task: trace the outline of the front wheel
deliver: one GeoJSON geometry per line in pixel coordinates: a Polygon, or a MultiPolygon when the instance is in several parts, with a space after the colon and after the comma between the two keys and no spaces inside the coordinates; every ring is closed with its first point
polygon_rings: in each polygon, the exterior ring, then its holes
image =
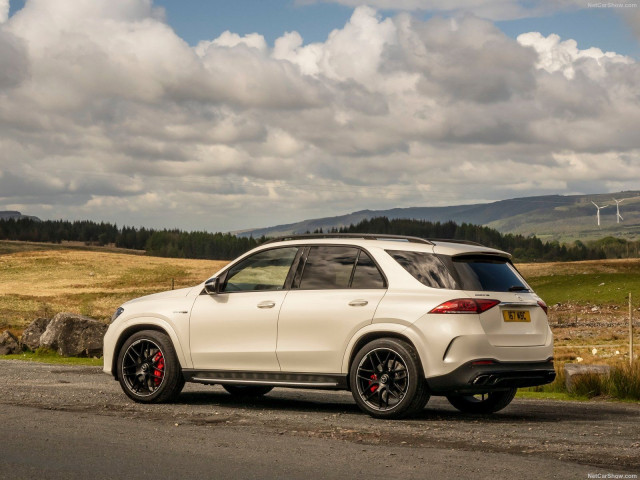
{"type": "Polygon", "coordinates": [[[517,392],[517,388],[512,389],[473,395],[451,395],[447,396],[448,401],[457,409],[465,413],[478,414],[488,414],[496,412],[503,409],[510,404],[517,392]]]}
{"type": "Polygon", "coordinates": [[[411,345],[401,340],[393,338],[384,338],[372,341],[363,347],[356,355],[351,365],[349,382],[354,399],[360,408],[375,418],[393,419],[405,417],[423,409],[429,398],[429,394],[417,353],[411,345]]]}
{"type": "Polygon", "coordinates": [[[184,387],[185,382],[175,350],[169,337],[160,331],[146,330],[134,334],[126,340],[119,352],[117,363],[118,379],[125,394],[135,401],[143,403],[162,403],[174,400],[184,387]]]}

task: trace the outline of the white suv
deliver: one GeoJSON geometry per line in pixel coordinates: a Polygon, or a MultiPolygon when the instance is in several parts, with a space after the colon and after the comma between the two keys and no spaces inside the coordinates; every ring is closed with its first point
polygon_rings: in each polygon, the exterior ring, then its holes
{"type": "Polygon", "coordinates": [[[553,345],[544,302],[533,292],[513,266],[508,253],[467,242],[365,234],[345,235],[298,235],[268,242],[240,257],[205,282],[194,287],[146,296],[126,303],[117,309],[104,340],[104,371],[118,379],[126,395],[138,402],[167,402],[178,396],[186,381],[222,385],[229,393],[241,396],[261,396],[275,387],[349,389],[362,410],[377,418],[397,418],[422,410],[431,395],[445,395],[458,410],[473,413],[491,413],[506,407],[520,387],[545,384],[554,380],[553,345]]]}

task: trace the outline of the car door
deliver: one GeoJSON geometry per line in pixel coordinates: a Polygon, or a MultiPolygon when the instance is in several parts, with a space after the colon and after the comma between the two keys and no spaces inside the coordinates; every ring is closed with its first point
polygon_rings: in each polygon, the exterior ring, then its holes
{"type": "Polygon", "coordinates": [[[202,294],[195,300],[190,319],[190,347],[194,369],[203,370],[280,371],[276,354],[277,326],[279,312],[287,293],[285,286],[292,265],[298,252],[298,247],[284,247],[260,251],[242,260],[232,267],[221,278],[219,294],[202,294]]]}
{"type": "Polygon", "coordinates": [[[282,371],[305,373],[340,373],[344,354],[349,341],[357,331],[371,322],[378,304],[386,292],[386,282],[373,260],[364,250],[349,246],[322,245],[307,247],[304,252],[292,286],[281,308],[278,329],[277,354],[282,371]]]}

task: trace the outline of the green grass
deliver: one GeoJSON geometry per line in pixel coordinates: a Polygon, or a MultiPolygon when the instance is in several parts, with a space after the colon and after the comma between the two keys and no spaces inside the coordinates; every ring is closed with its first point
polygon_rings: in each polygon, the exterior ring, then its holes
{"type": "Polygon", "coordinates": [[[572,400],[578,400],[582,401],[587,398],[572,396],[565,392],[538,391],[534,391],[530,389],[519,389],[516,398],[534,399],[538,399],[559,400],[563,401],[572,400]]]}
{"type": "Polygon", "coordinates": [[[65,357],[61,356],[54,352],[46,351],[47,352],[38,351],[36,352],[25,352],[21,354],[5,355],[0,355],[0,360],[18,360],[32,362],[36,362],[52,364],[74,365],[95,366],[103,367],[103,358],[65,357]]]}
{"type": "Polygon", "coordinates": [[[535,277],[527,280],[533,288],[548,304],[565,303],[604,304],[611,305],[625,305],[629,292],[640,292],[640,273],[603,273],[594,275],[590,274],[559,275],[535,277]]]}

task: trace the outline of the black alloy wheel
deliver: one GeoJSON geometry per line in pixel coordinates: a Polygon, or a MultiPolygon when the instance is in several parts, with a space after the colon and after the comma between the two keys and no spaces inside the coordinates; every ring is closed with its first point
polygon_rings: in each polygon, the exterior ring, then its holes
{"type": "Polygon", "coordinates": [[[400,418],[418,411],[424,407],[430,397],[417,354],[411,345],[401,340],[390,338],[385,338],[372,341],[361,349],[354,359],[351,367],[350,378],[350,383],[353,396],[360,408],[376,418],[400,418]]]}
{"type": "Polygon", "coordinates": [[[158,331],[141,331],[130,337],[121,348],[118,358],[118,378],[122,388],[129,397],[138,402],[147,403],[158,403],[173,400],[180,392],[184,386],[184,380],[174,348],[168,336],[158,331]]]}

